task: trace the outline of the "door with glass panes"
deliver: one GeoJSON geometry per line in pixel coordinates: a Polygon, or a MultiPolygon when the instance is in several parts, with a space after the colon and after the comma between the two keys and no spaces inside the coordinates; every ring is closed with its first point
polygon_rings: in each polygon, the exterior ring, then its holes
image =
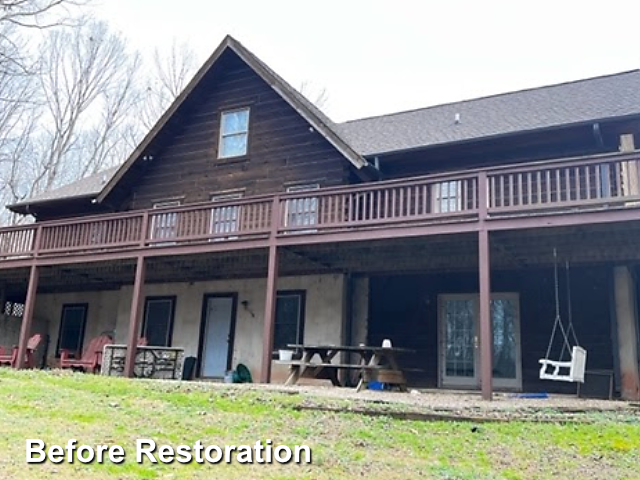
{"type": "MultiPolygon", "coordinates": [[[[475,388],[480,386],[479,373],[479,296],[475,294],[448,294],[439,296],[439,382],[441,387],[460,387],[475,388]]],[[[522,388],[519,304],[518,293],[493,293],[491,299],[492,334],[493,342],[493,381],[495,388],[518,389],[522,388]]]]}

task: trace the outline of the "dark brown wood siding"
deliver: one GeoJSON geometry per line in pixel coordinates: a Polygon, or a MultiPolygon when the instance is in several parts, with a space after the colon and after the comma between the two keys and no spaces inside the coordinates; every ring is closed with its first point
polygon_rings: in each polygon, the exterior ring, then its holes
{"type": "Polygon", "coordinates": [[[245,196],[285,191],[289,185],[317,183],[322,187],[348,183],[349,163],[335,148],[318,133],[278,94],[232,52],[226,52],[194,93],[194,97],[180,114],[179,125],[173,122],[171,135],[164,131],[159,141],[163,144],[153,156],[153,161],[143,162],[144,168],[137,167],[125,180],[130,191],[121,209],[147,208],[164,199],[179,198],[184,203],[208,201],[214,193],[240,189],[245,196]],[[222,111],[242,107],[250,107],[249,147],[247,156],[221,160],[217,158],[220,117],[222,111]]]}
{"type": "MultiPolygon", "coordinates": [[[[371,282],[369,340],[371,344],[380,344],[385,337],[391,339],[394,346],[417,349],[418,354],[404,358],[406,365],[424,370],[421,374],[413,374],[410,379],[414,385],[436,387],[438,378],[438,295],[450,293],[478,293],[477,273],[372,277],[371,282]]],[[[520,299],[520,312],[523,390],[530,392],[559,392],[576,393],[576,384],[538,380],[539,359],[544,357],[555,317],[553,270],[528,269],[516,272],[496,272],[492,274],[492,292],[518,292],[520,299]]],[[[613,346],[611,332],[610,294],[611,290],[610,267],[576,267],[571,270],[572,315],[579,341],[588,352],[587,369],[613,369],[613,346]]],[[[566,289],[564,285],[564,274],[561,270],[561,314],[567,322],[566,289]]],[[[560,342],[556,338],[555,355],[559,354],[560,342]]]]}
{"type": "Polygon", "coordinates": [[[394,179],[447,171],[518,163],[525,162],[619,151],[619,135],[632,132],[636,138],[636,145],[640,144],[640,121],[621,120],[600,124],[600,141],[595,134],[592,125],[585,125],[561,128],[555,130],[536,132],[524,132],[500,138],[480,140],[448,145],[436,146],[420,150],[390,154],[379,157],[383,179],[394,179]]]}

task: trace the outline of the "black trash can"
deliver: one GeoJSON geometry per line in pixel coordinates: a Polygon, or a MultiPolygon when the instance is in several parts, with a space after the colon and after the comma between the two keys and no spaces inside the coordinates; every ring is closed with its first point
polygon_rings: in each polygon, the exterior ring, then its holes
{"type": "Polygon", "coordinates": [[[182,380],[192,380],[195,373],[196,357],[191,356],[185,358],[183,368],[182,380]]]}

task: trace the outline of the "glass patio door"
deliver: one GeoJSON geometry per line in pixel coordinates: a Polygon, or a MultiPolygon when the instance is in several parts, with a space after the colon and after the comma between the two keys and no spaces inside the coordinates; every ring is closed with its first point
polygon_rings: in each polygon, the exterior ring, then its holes
{"type": "Polygon", "coordinates": [[[493,294],[491,301],[493,344],[493,385],[498,388],[522,389],[521,368],[520,330],[519,313],[519,298],[517,294],[502,293],[504,294],[493,294]]]}
{"type": "Polygon", "coordinates": [[[441,376],[441,386],[475,387],[478,383],[477,374],[478,370],[476,358],[477,326],[477,306],[474,296],[466,295],[446,295],[441,297],[440,308],[440,316],[441,320],[440,337],[441,350],[440,354],[441,376]]]}
{"type": "MultiPolygon", "coordinates": [[[[440,300],[440,386],[445,387],[461,387],[476,388],[480,386],[479,375],[479,299],[477,294],[462,294],[460,295],[441,295],[440,300]]],[[[519,302],[518,295],[514,293],[492,293],[491,304],[493,340],[493,380],[495,388],[520,389],[522,385],[521,374],[521,357],[519,311],[519,302]]]]}

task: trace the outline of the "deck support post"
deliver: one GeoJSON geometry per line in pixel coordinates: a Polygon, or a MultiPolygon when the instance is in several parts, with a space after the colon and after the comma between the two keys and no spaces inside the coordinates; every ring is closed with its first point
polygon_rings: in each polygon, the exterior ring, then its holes
{"type": "Polygon", "coordinates": [[[618,348],[620,375],[621,397],[625,400],[640,400],[640,388],[638,346],[638,317],[636,303],[635,282],[628,266],[616,266],[614,270],[614,296],[616,317],[618,348]]]}
{"type": "Polygon", "coordinates": [[[144,256],[138,256],[137,262],[131,302],[129,326],[124,372],[123,373],[125,377],[133,377],[134,373],[135,361],[137,350],[140,326],[142,314],[143,296],[143,291],[145,279],[146,263],[144,256]]]}
{"type": "Polygon", "coordinates": [[[277,291],[278,261],[279,253],[276,245],[270,245],[269,250],[268,273],[266,291],[264,320],[262,361],[261,374],[260,379],[261,383],[270,383],[271,379],[271,370],[275,323],[277,291]]]}
{"type": "Polygon", "coordinates": [[[479,282],[479,313],[480,335],[480,376],[482,395],[483,400],[492,400],[493,394],[493,369],[492,365],[493,357],[492,349],[493,345],[491,310],[490,260],[489,232],[485,223],[488,216],[488,207],[489,203],[488,192],[488,181],[486,172],[480,172],[478,179],[478,206],[480,227],[478,236],[479,282]]]}
{"type": "Polygon", "coordinates": [[[479,233],[479,303],[480,337],[480,361],[482,398],[485,400],[492,400],[493,389],[492,380],[492,362],[493,358],[492,345],[491,303],[490,302],[491,291],[490,284],[490,270],[489,235],[487,229],[481,229],[479,233]]]}
{"type": "Polygon", "coordinates": [[[30,269],[29,279],[22,321],[21,325],[17,356],[15,368],[21,369],[25,367],[25,359],[27,351],[27,347],[31,331],[34,313],[36,296],[39,280],[39,267],[33,264],[30,269]]]}
{"type": "Polygon", "coordinates": [[[276,311],[278,269],[279,259],[279,252],[277,246],[277,237],[281,221],[280,199],[278,195],[273,198],[271,213],[271,225],[269,241],[268,264],[263,333],[263,342],[262,361],[260,377],[260,383],[270,383],[271,379],[272,353],[273,349],[276,311]]]}

